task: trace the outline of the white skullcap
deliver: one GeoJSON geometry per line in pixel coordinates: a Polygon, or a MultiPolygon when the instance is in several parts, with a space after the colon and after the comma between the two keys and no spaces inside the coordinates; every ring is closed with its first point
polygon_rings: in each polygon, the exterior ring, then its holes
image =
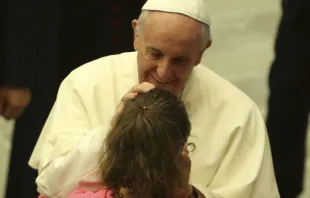
{"type": "Polygon", "coordinates": [[[209,17],[206,0],[148,0],[144,5],[141,10],[158,11],[169,12],[183,14],[197,20],[210,26],[211,24],[210,15],[209,17]]]}

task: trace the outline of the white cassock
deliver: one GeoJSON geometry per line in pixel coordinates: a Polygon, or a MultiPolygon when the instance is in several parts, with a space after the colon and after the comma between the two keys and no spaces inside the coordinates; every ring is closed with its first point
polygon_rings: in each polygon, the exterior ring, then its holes
{"type": "MultiPolygon", "coordinates": [[[[264,122],[258,108],[251,99],[233,85],[202,65],[198,65],[194,70],[185,87],[182,98],[187,107],[192,126],[192,137],[188,140],[195,143],[197,148],[191,155],[192,162],[191,183],[208,198],[222,197],[227,198],[280,198],[275,179],[269,142],[264,122]]],[[[38,170],[37,184],[39,193],[49,197],[64,198],[73,190],[77,188],[84,188],[94,190],[100,188],[98,175],[97,164],[98,153],[109,128],[111,119],[115,112],[116,107],[122,97],[133,85],[138,84],[137,65],[137,52],[131,52],[102,58],[86,64],[73,71],[61,84],[56,101],[48,118],[29,162],[30,166],[38,170]]]]}

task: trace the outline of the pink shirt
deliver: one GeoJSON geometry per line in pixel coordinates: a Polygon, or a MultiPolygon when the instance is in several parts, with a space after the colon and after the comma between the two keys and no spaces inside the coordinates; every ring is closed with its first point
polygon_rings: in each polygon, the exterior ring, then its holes
{"type": "MultiPolygon", "coordinates": [[[[76,190],[71,193],[67,198],[113,198],[112,193],[112,191],[106,188],[104,188],[99,191],[95,192],[93,192],[85,190],[76,190]]],[[[44,196],[40,195],[39,198],[45,198],[44,196]]]]}

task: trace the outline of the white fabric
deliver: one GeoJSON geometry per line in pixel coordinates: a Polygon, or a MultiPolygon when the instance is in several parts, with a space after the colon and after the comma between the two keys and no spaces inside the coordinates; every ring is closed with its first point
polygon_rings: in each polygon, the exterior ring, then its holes
{"type": "Polygon", "coordinates": [[[209,13],[208,12],[208,8],[206,0],[148,0],[143,7],[142,10],[159,11],[169,12],[183,14],[195,19],[208,25],[211,26],[211,22],[209,13]]]}
{"type": "MultiPolygon", "coordinates": [[[[245,94],[228,82],[204,66],[198,65],[194,70],[187,84],[182,97],[187,106],[192,126],[192,137],[188,140],[195,143],[197,148],[191,155],[192,163],[191,182],[207,198],[280,198],[275,180],[269,143],[263,119],[256,105],[245,94]]],[[[98,189],[97,160],[98,152],[109,127],[109,123],[121,98],[133,85],[138,83],[137,70],[137,52],[132,52],[105,57],[89,63],[73,71],[61,84],[55,104],[48,118],[29,162],[30,166],[38,170],[39,174],[36,181],[39,192],[49,197],[63,198],[76,188],[98,189]]]]}

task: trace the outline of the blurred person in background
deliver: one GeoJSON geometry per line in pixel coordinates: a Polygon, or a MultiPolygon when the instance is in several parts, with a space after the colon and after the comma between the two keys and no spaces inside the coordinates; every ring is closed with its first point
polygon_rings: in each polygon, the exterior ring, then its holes
{"type": "MultiPolygon", "coordinates": [[[[31,100],[31,91],[30,89],[33,84],[35,69],[35,39],[37,32],[35,25],[37,20],[34,12],[29,13],[22,7],[16,7],[17,0],[11,0],[13,1],[0,2],[0,25],[1,29],[0,34],[0,116],[8,120],[18,118],[23,112],[31,100]],[[28,27],[29,31],[23,31],[28,27]]],[[[29,2],[26,6],[35,6],[33,2],[29,2]]]]}
{"type": "MultiPolygon", "coordinates": [[[[38,16],[40,5],[38,1],[5,0],[7,1],[0,1],[0,86],[0,116],[6,120],[17,119],[21,116],[26,115],[27,107],[31,101],[33,89],[35,81],[36,65],[36,40],[38,36],[38,24],[39,20],[38,16]],[[28,12],[31,8],[32,12],[28,12]]],[[[15,151],[12,156],[14,157],[14,163],[11,163],[11,171],[14,171],[15,175],[10,174],[10,189],[18,193],[20,189],[18,185],[19,181],[24,182],[23,185],[28,193],[29,184],[33,183],[29,173],[31,169],[27,168],[27,157],[23,156],[28,152],[31,152],[32,147],[27,146],[27,141],[38,136],[29,130],[25,129],[22,131],[17,131],[15,135],[18,140],[18,144],[14,147],[15,151]]],[[[10,192],[8,198],[15,198],[22,197],[10,192]]],[[[4,196],[4,191],[0,194],[4,196]]],[[[28,127],[24,125],[23,127],[28,127]]],[[[35,188],[33,190],[35,193],[35,188]]]]}
{"type": "Polygon", "coordinates": [[[267,119],[267,126],[269,133],[274,162],[275,173],[281,197],[284,198],[297,198],[302,191],[303,187],[305,164],[305,154],[310,104],[310,6],[310,2],[302,0],[282,0],[282,9],[283,13],[279,27],[275,47],[275,59],[270,70],[269,83],[270,92],[269,101],[269,109],[267,119]]]}
{"type": "Polygon", "coordinates": [[[8,33],[12,39],[6,41],[10,47],[16,47],[10,52],[16,52],[4,58],[10,58],[12,62],[17,66],[15,70],[13,66],[7,67],[12,70],[16,78],[5,75],[7,79],[13,81],[14,79],[21,80],[22,78],[32,79],[31,83],[24,85],[32,91],[32,100],[28,107],[16,122],[12,142],[12,149],[7,183],[6,198],[33,197],[37,197],[37,193],[35,181],[37,173],[28,166],[28,161],[44,123],[55,100],[57,91],[60,83],[70,72],[78,66],[96,58],[125,51],[132,51],[133,35],[131,28],[131,19],[137,17],[145,0],[128,1],[124,0],[102,1],[83,1],[79,0],[75,1],[22,1],[16,2],[7,0],[5,5],[10,5],[6,12],[10,19],[7,24],[14,27],[13,32],[25,39],[25,42],[21,42],[13,37],[12,33],[8,33]]]}

